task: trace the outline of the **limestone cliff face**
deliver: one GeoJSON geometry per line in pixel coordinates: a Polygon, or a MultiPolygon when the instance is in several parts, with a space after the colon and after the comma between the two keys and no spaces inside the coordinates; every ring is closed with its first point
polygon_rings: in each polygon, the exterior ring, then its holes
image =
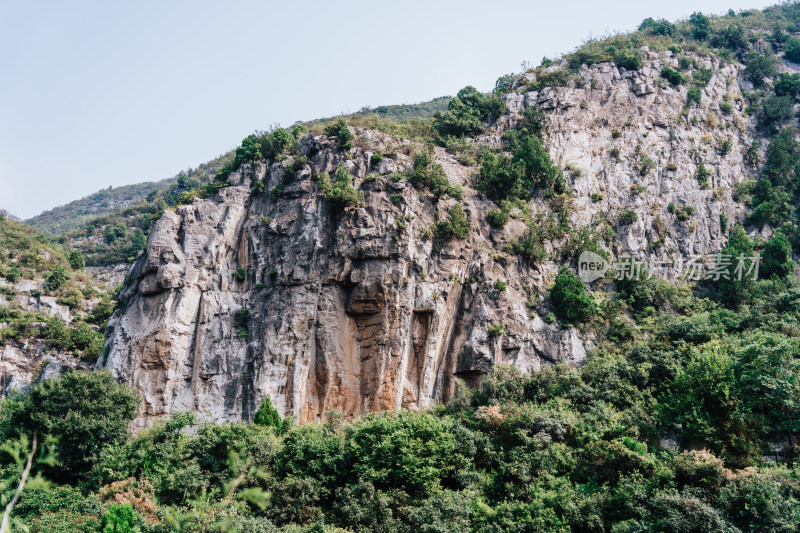
{"type": "MultiPolygon", "coordinates": [[[[509,364],[528,372],[558,361],[580,363],[592,341],[574,329],[545,323],[546,305],[536,302],[545,293],[559,265],[551,263],[534,267],[500,250],[524,231],[524,224],[514,219],[503,229],[490,228],[484,216],[494,206],[469,186],[475,169],[463,166],[440,148],[434,154],[452,182],[465,185],[464,207],[473,227],[467,240],[450,240],[435,249],[427,231],[455,200],[433,202],[405,181],[388,180],[388,173],[409,168],[414,146],[373,131],[356,130],[356,147],[344,154],[325,136],[303,138],[303,150],[313,163],[288,176],[281,168],[287,161],[243,167],[229,177],[230,186],[215,196],[164,213],[127,278],[121,308],[108,324],[107,357],[98,362],[144,394],[140,425],[176,410],[194,410],[205,420],[249,420],[266,395],[283,415],[293,414],[302,422],[320,420],[324,412],[336,408],[351,416],[370,411],[428,407],[453,395],[457,377],[471,384],[495,364],[509,364]],[[365,207],[337,209],[319,193],[314,173],[334,170],[343,161],[365,195],[365,207]],[[255,179],[264,179],[267,190],[283,182],[281,196],[251,192],[255,179]],[[371,169],[371,153],[398,154],[371,169]],[[250,311],[246,337],[235,325],[245,317],[243,309],[250,311]],[[489,326],[503,324],[503,334],[491,336],[489,326]],[[495,288],[496,279],[509,283],[505,291],[495,288]],[[363,179],[376,172],[380,179],[363,179]]],[[[738,67],[704,60],[715,72],[702,97],[702,106],[685,113],[686,88],[673,89],[659,82],[658,71],[675,58],[645,52],[646,66],[638,72],[624,72],[609,63],[581,71],[582,85],[525,93],[522,89],[505,97],[509,110],[478,142],[496,144],[504,130],[515,125],[524,107],[537,104],[549,115],[551,156],[564,167],[573,191],[569,220],[577,228],[604,218],[616,228],[616,236],[605,244],[613,253],[675,254],[717,252],[726,241],[719,214],[725,213],[731,223],[743,219],[743,207],[732,200],[734,185],[746,178],[741,156],[753,137],[753,123],[741,113],[738,67]],[[667,209],[670,203],[693,206],[694,215],[683,222],[667,209]],[[622,209],[636,210],[637,222],[622,227],[616,222],[622,209]],[[734,104],[732,114],[723,116],[717,105],[726,93],[734,104]],[[701,160],[711,172],[707,188],[695,176],[701,160]],[[654,163],[646,174],[638,168],[644,155],[654,163]],[[715,148],[728,140],[727,151],[715,148]]],[[[533,209],[548,209],[543,200],[534,200],[533,209]]]]}

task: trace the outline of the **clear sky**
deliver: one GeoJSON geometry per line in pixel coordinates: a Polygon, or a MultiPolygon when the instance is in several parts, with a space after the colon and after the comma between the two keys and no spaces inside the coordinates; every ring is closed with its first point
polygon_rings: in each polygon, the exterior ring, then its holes
{"type": "Polygon", "coordinates": [[[680,19],[694,12],[723,13],[729,9],[761,8],[774,3],[756,0],[582,1],[530,2],[509,0],[295,1],[83,1],[0,0],[0,207],[24,219],[104,188],[166,178],[227,151],[253,130],[357,110],[366,105],[413,103],[455,93],[467,84],[488,92],[500,75],[519,71],[522,61],[538,64],[543,56],[554,57],[575,48],[589,36],[633,29],[646,17],[680,19]]]}

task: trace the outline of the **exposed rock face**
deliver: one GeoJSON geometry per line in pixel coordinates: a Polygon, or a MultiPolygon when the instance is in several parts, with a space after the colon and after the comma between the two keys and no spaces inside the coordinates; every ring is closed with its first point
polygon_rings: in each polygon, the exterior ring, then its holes
{"type": "MultiPolygon", "coordinates": [[[[302,143],[313,164],[286,176],[278,162],[237,170],[219,195],[165,212],[148,239],[147,248],[129,273],[121,300],[124,306],[109,322],[106,357],[97,363],[142,392],[145,399],[138,424],[177,410],[194,410],[205,420],[249,420],[266,395],[283,415],[293,414],[302,422],[320,420],[325,411],[337,408],[350,415],[379,410],[426,407],[453,395],[457,376],[471,383],[495,364],[509,364],[528,372],[558,361],[580,363],[592,342],[571,328],[559,328],[542,320],[547,309],[528,298],[546,292],[558,264],[530,268],[521,258],[497,252],[524,232],[524,224],[514,219],[503,230],[493,229],[483,219],[493,204],[468,187],[472,172],[439,148],[435,154],[451,181],[467,186],[463,205],[474,229],[467,239],[435,244],[425,233],[454,201],[434,202],[421,196],[407,181],[364,180],[370,172],[388,173],[410,167],[411,146],[375,132],[358,130],[356,147],[344,155],[328,138],[308,136],[302,143]],[[343,161],[365,195],[365,207],[343,209],[333,206],[318,192],[314,172],[334,171],[343,161]],[[263,178],[269,190],[283,182],[280,198],[250,192],[253,180],[263,178]],[[372,152],[399,154],[370,169],[372,152]],[[250,311],[247,335],[234,324],[247,318],[242,309],[250,311]],[[490,337],[490,325],[504,325],[505,333],[490,337]],[[504,292],[494,287],[496,279],[509,282],[504,292]]],[[[648,60],[641,71],[625,72],[608,63],[580,72],[583,85],[507,95],[509,111],[480,142],[494,144],[527,106],[538,105],[549,115],[551,156],[567,170],[574,191],[570,219],[575,226],[590,225],[604,217],[618,232],[607,246],[615,253],[702,253],[719,251],[725,240],[719,217],[724,212],[732,223],[743,218],[743,207],[732,200],[733,186],[745,178],[740,161],[754,131],[737,102],[720,130],[717,103],[727,92],[738,96],[737,67],[710,64],[716,70],[702,97],[703,107],[683,115],[687,88],[669,88],[657,77],[661,68],[675,59],[644,52],[648,60]],[[681,222],[668,209],[670,203],[693,206],[694,216],[681,222]],[[638,221],[622,227],[616,223],[621,209],[634,209],[638,221]],[[695,177],[700,160],[711,172],[707,189],[695,177]],[[640,170],[644,156],[653,162],[647,173],[640,170]],[[727,154],[715,148],[730,137],[727,154]]],[[[548,209],[543,200],[535,200],[534,208],[548,209]]]]}
{"type": "MultiPolygon", "coordinates": [[[[6,396],[10,394],[24,392],[35,381],[42,381],[59,375],[64,369],[77,370],[85,370],[90,369],[91,365],[80,361],[70,354],[62,350],[54,350],[48,347],[44,341],[33,339],[27,339],[20,341],[9,342],[0,347],[0,397],[6,396]]],[[[45,324],[33,324],[32,327],[42,328],[45,324]]]]}

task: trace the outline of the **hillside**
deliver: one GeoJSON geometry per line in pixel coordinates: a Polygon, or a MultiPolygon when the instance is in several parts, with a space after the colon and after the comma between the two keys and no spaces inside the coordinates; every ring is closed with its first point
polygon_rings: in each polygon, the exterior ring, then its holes
{"type": "Polygon", "coordinates": [[[156,182],[150,182],[106,189],[80,199],[44,212],[25,221],[30,225],[49,235],[53,236],[68,232],[78,228],[90,220],[127,208],[134,204],[141,203],[154,191],[159,192],[175,182],[177,177],[156,182]]]}
{"type": "MultiPolygon", "coordinates": [[[[795,260],[800,252],[800,2],[713,17],[695,13],[685,21],[645,20],[636,32],[590,41],[568,54],[499,81],[489,95],[466,86],[454,97],[412,110],[371,111],[258,132],[246,137],[225,164],[203,180],[186,175],[136,208],[117,212],[61,239],[65,246],[94,252],[95,263],[131,260],[93,372],[70,372],[34,385],[29,394],[0,402],[0,438],[14,451],[0,455],[0,496],[8,497],[25,464],[23,452],[35,436],[52,437],[33,469],[58,485],[26,491],[12,516],[35,531],[357,532],[790,532],[800,530],[800,278],[795,260]]],[[[3,275],[49,276],[66,257],[60,246],[7,220],[9,257],[3,275]],[[50,262],[24,273],[30,255],[50,262]]]]}
{"type": "Polygon", "coordinates": [[[96,219],[115,220],[115,215],[122,215],[132,209],[146,212],[148,207],[158,195],[177,183],[182,175],[204,182],[209,181],[232,157],[232,153],[227,153],[197,167],[181,173],[174,177],[155,182],[149,182],[105,189],[83,198],[44,212],[37,216],[27,220],[25,222],[52,237],[60,236],[95,225],[96,219]]]}
{"type": "Polygon", "coordinates": [[[101,282],[85,271],[83,256],[78,252],[68,253],[32,227],[0,214],[0,397],[25,390],[46,366],[56,373],[63,368],[89,369],[101,352],[103,341],[103,326],[113,310],[112,296],[114,288],[101,282]]]}

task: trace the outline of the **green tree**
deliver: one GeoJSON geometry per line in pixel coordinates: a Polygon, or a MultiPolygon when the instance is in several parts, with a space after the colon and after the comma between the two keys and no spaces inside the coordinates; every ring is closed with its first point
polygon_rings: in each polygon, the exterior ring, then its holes
{"type": "Polygon", "coordinates": [[[48,287],[52,290],[55,291],[59,290],[62,287],[69,281],[70,277],[66,270],[63,266],[55,265],[47,278],[48,287]]]}
{"type": "Polygon", "coordinates": [[[29,394],[9,416],[10,426],[20,432],[58,438],[56,450],[60,464],[57,473],[68,479],[82,478],[97,460],[101,450],[107,446],[123,442],[127,439],[129,422],[133,420],[141,399],[129,386],[116,384],[110,372],[104,371],[75,371],[64,374],[60,378],[47,380],[32,387],[29,394]]]}
{"type": "Polygon", "coordinates": [[[752,52],[747,55],[744,62],[746,66],[744,73],[747,78],[751,80],[755,87],[763,87],[766,78],[771,78],[777,74],[776,62],[774,56],[767,54],[752,52]]]}
{"type": "Polygon", "coordinates": [[[760,276],[767,278],[774,275],[783,278],[787,276],[794,271],[795,263],[792,259],[792,249],[791,244],[783,233],[778,232],[771,237],[767,242],[761,254],[761,259],[760,276]]]}
{"type": "Polygon", "coordinates": [[[724,273],[719,280],[714,281],[720,299],[723,303],[734,306],[747,302],[752,298],[752,293],[755,282],[752,274],[747,273],[750,260],[755,257],[753,243],[741,225],[737,224],[732,231],[727,244],[720,252],[720,256],[727,256],[730,260],[730,264],[726,266],[721,266],[724,273]],[[741,257],[744,261],[744,271],[736,272],[741,257]]]}
{"type": "Polygon", "coordinates": [[[460,90],[456,96],[448,104],[448,110],[444,113],[437,112],[434,116],[434,127],[441,138],[471,136],[477,135],[484,131],[484,122],[495,119],[505,112],[506,108],[501,98],[496,94],[484,95],[473,87],[469,86],[460,90]]]}
{"type": "Polygon", "coordinates": [[[563,319],[571,322],[585,320],[594,314],[595,310],[595,305],[593,300],[586,292],[584,284],[568,267],[565,266],[560,269],[550,293],[557,314],[563,319]]]}
{"type": "Polygon", "coordinates": [[[352,147],[353,135],[350,131],[346,122],[344,119],[339,119],[325,127],[325,134],[332,137],[335,137],[341,150],[348,150],[352,147]]]}
{"type": "Polygon", "coordinates": [[[74,270],[84,270],[85,266],[85,260],[83,254],[78,250],[73,250],[69,256],[69,261],[70,267],[74,270]]]}
{"type": "Polygon", "coordinates": [[[794,37],[789,39],[786,43],[784,47],[784,54],[787,59],[792,62],[799,63],[800,61],[800,38],[794,37]]]}
{"type": "Polygon", "coordinates": [[[147,239],[144,233],[141,229],[137,228],[131,240],[131,245],[129,251],[130,255],[135,257],[139,251],[144,250],[146,245],[147,239]]]}
{"type": "Polygon", "coordinates": [[[144,523],[140,514],[133,509],[133,506],[129,503],[122,504],[118,503],[113,503],[103,515],[102,522],[102,533],[136,533],[140,531],[140,526],[144,523]]]}
{"type": "Polygon", "coordinates": [[[260,426],[273,427],[276,431],[280,431],[282,426],[282,420],[277,410],[273,406],[269,396],[265,396],[265,397],[254,416],[253,423],[260,426]]]}

